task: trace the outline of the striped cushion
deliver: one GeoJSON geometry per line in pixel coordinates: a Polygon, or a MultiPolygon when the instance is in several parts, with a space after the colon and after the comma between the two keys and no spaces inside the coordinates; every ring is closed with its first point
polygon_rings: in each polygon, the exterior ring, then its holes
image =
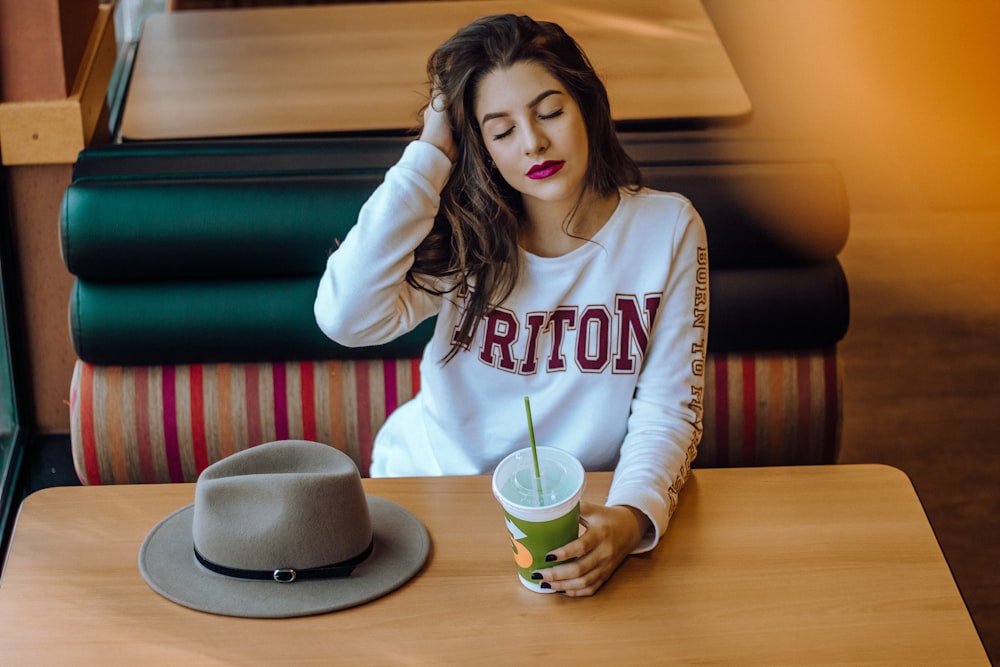
{"type": "Polygon", "coordinates": [[[267,364],[219,364],[133,367],[97,366],[77,361],[70,392],[72,450],[78,476],[85,484],[194,481],[207,464],[250,446],[279,439],[307,439],[336,445],[355,459],[363,475],[367,475],[374,435],[389,413],[419,390],[418,359],[395,360],[290,362],[267,364]]]}
{"type": "Polygon", "coordinates": [[[837,462],[842,422],[842,366],[834,348],[814,351],[777,353],[709,354],[706,370],[706,391],[703,421],[703,436],[696,461],[697,467],[717,467],[767,465],[829,464],[837,462]]]}
{"type": "MultiPolygon", "coordinates": [[[[76,362],[70,396],[72,450],[78,476],[86,484],[194,481],[206,466],[232,453],[263,442],[292,438],[330,443],[349,454],[367,477],[374,435],[395,408],[419,390],[419,361],[415,359],[119,367],[76,362]]],[[[697,460],[699,466],[835,463],[840,438],[841,372],[834,348],[798,353],[711,354],[707,363],[704,433],[697,460]]]]}

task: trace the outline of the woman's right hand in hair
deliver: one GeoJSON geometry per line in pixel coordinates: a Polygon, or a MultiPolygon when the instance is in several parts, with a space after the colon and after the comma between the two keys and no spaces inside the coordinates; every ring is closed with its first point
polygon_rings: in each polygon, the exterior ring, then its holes
{"type": "Polygon", "coordinates": [[[452,132],[451,124],[444,95],[438,91],[433,91],[430,102],[424,111],[423,117],[424,125],[419,140],[430,143],[440,149],[453,163],[456,158],[457,152],[452,132]]]}

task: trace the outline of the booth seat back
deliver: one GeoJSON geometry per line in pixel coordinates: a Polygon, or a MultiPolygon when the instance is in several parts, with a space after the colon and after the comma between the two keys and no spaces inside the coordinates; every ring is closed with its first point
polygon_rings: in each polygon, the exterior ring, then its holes
{"type": "MultiPolygon", "coordinates": [[[[234,364],[212,364],[117,367],[77,362],[70,397],[73,458],[79,478],[86,484],[193,481],[208,464],[256,444],[284,439],[305,439],[331,444],[353,457],[363,475],[368,475],[374,436],[393,409],[413,397],[420,387],[419,359],[373,359],[234,364]]],[[[842,375],[834,348],[813,351],[709,354],[706,367],[706,398],[702,439],[695,465],[701,467],[835,463],[841,426],[842,375]]]]}
{"type": "MultiPolygon", "coordinates": [[[[367,476],[374,435],[390,413],[419,390],[419,356],[432,322],[386,346],[347,349],[326,339],[312,321],[312,299],[328,253],[356,220],[358,210],[402,149],[402,141],[388,139],[146,144],[97,148],[82,153],[64,199],[61,224],[64,259],[76,277],[70,303],[72,337],[79,358],[70,387],[71,439],[78,476],[86,484],[191,481],[209,464],[236,451],[275,439],[302,438],[326,443],[348,452],[367,476]]],[[[846,332],[849,315],[847,287],[837,256],[847,237],[848,217],[843,185],[833,165],[822,161],[720,161],[685,157],[685,148],[661,137],[633,136],[625,140],[652,188],[684,192],[701,212],[709,235],[711,307],[703,439],[695,466],[833,463],[839,449],[842,406],[842,374],[836,345],[846,332]]]]}

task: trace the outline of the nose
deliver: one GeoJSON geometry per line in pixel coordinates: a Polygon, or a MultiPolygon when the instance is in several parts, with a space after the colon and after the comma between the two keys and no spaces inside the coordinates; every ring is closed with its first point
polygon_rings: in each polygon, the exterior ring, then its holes
{"type": "Polygon", "coordinates": [[[536,124],[529,124],[525,129],[522,135],[524,146],[525,155],[529,156],[531,155],[544,153],[548,145],[547,137],[542,129],[536,124]]]}

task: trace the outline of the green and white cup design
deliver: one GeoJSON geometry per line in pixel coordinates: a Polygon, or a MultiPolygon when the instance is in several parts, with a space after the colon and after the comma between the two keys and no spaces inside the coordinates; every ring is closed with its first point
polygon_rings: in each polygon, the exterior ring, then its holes
{"type": "Polygon", "coordinates": [[[503,459],[494,472],[492,483],[493,492],[503,509],[519,579],[524,586],[535,592],[550,592],[531,579],[532,572],[559,564],[544,560],[548,553],[576,539],[579,532],[579,507],[584,485],[584,469],[578,460],[570,454],[559,449],[547,447],[537,447],[541,477],[541,492],[534,471],[534,465],[530,447],[517,451],[503,459]]]}

